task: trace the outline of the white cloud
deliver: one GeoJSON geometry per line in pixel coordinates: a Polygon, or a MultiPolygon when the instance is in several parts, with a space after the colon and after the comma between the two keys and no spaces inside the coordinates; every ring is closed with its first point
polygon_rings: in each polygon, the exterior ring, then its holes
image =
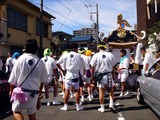
{"type": "MultiPolygon", "coordinates": [[[[58,0],[70,9],[72,10],[71,14],[70,14],[69,18],[85,26],[81,26],[69,20],[68,19],[65,23],[65,25],[75,30],[77,29],[81,29],[83,27],[91,27],[92,23],[90,19],[89,18],[89,8],[88,10],[85,6],[85,4],[88,5],[88,1],[89,2],[93,4],[98,3],[99,7],[99,17],[100,31],[102,31],[107,34],[117,28],[117,14],[122,13],[125,20],[126,19],[133,27],[137,20],[136,15],[136,0],[98,0],[100,1],[94,0],[58,0]]],[[[44,5],[61,14],[65,16],[68,16],[69,12],[69,10],[62,5],[56,0],[44,0],[44,5]]],[[[67,19],[55,13],[54,12],[44,8],[44,10],[48,11],[51,14],[55,16],[57,21],[61,23],[62,23],[67,19]]],[[[58,31],[61,26],[60,24],[54,21],[53,20],[54,25],[53,27],[53,31],[58,31]]],[[[63,26],[61,30],[72,34],[72,30],[69,29],[64,26],[63,26]]],[[[33,0],[36,2],[40,2],[40,0],[33,0]]],[[[93,6],[93,11],[95,11],[95,6],[93,6]]]]}

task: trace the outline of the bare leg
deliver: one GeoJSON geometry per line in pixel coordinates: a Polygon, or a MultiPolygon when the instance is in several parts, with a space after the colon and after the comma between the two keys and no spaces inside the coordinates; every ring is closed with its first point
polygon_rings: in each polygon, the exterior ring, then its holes
{"type": "Polygon", "coordinates": [[[91,95],[91,88],[90,84],[86,84],[88,91],[88,95],[91,95]]]}
{"type": "Polygon", "coordinates": [[[13,112],[14,119],[17,120],[24,120],[23,116],[21,112],[13,112]]]}
{"type": "Polygon", "coordinates": [[[27,115],[29,116],[29,120],[36,120],[36,113],[35,113],[31,115],[27,115]]]}
{"type": "Polygon", "coordinates": [[[67,105],[69,98],[70,93],[70,89],[68,90],[69,89],[65,89],[64,104],[64,107],[60,108],[60,110],[62,110],[67,111],[68,109],[68,105],[67,105]]]}
{"type": "Polygon", "coordinates": [[[113,113],[117,113],[118,112],[114,107],[114,92],[112,87],[112,90],[109,94],[110,100],[109,107],[113,113]]]}
{"type": "Polygon", "coordinates": [[[115,99],[114,98],[114,95],[113,88],[112,90],[109,94],[110,101],[111,100],[115,99]]]}
{"type": "Polygon", "coordinates": [[[46,99],[49,99],[49,85],[45,85],[45,95],[46,99]]]}
{"type": "Polygon", "coordinates": [[[54,97],[57,97],[58,93],[58,90],[56,85],[54,81],[53,84],[54,85],[52,85],[54,89],[54,94],[53,92],[54,97]]]}
{"type": "Polygon", "coordinates": [[[100,108],[99,107],[98,111],[103,112],[105,112],[104,101],[104,94],[105,88],[99,88],[99,94],[100,108]]]}
{"type": "Polygon", "coordinates": [[[122,93],[124,93],[126,84],[126,82],[122,82],[121,85],[121,89],[122,93]]]}
{"type": "Polygon", "coordinates": [[[65,89],[65,95],[64,100],[64,104],[67,104],[69,99],[70,90],[65,89]]]}
{"type": "Polygon", "coordinates": [[[105,89],[103,88],[99,88],[99,96],[100,104],[104,104],[104,93],[105,89]]]}
{"type": "Polygon", "coordinates": [[[63,93],[64,91],[63,82],[60,82],[59,84],[62,90],[63,93]]]}
{"type": "Polygon", "coordinates": [[[76,103],[79,104],[80,102],[80,89],[76,90],[75,89],[76,95],[76,103]]]}
{"type": "Polygon", "coordinates": [[[84,94],[84,92],[83,87],[80,87],[80,95],[83,96],[84,94]]]}
{"type": "Polygon", "coordinates": [[[84,92],[83,87],[80,87],[80,90],[81,102],[84,102],[84,92]]]}

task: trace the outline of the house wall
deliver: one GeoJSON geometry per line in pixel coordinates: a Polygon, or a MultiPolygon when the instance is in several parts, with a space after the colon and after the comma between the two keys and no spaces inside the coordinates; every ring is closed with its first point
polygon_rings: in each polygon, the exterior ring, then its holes
{"type": "MultiPolygon", "coordinates": [[[[17,46],[24,48],[23,47],[25,40],[30,39],[36,39],[39,45],[40,40],[40,36],[36,34],[36,19],[40,18],[40,11],[35,8],[35,6],[31,6],[25,2],[18,0],[13,0],[8,2],[5,0],[3,7],[5,4],[5,18],[7,18],[7,9],[10,8],[11,8],[20,13],[27,15],[27,31],[24,31],[9,27],[10,26],[4,26],[7,27],[7,34],[10,34],[10,38],[9,36],[5,41],[9,46],[8,48],[7,45],[1,45],[0,44],[2,52],[4,48],[8,49],[0,55],[2,56],[6,56],[8,51],[10,51],[11,46],[9,45],[11,44],[16,47],[17,46]]],[[[52,26],[50,16],[47,16],[45,13],[43,16],[44,24],[45,22],[48,26],[48,36],[43,38],[43,49],[47,47],[51,48],[51,47],[50,43],[52,38],[52,26]]],[[[2,42],[1,39],[0,42],[2,42]]],[[[4,29],[6,28],[1,28],[4,29]]]]}

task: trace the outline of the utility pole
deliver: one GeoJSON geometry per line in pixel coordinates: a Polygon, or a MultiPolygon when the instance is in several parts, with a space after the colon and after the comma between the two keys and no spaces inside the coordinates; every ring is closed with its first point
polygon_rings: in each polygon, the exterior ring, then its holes
{"type": "Polygon", "coordinates": [[[99,38],[99,15],[98,4],[96,4],[96,36],[97,44],[97,48],[98,50],[99,38]]]}
{"type": "Polygon", "coordinates": [[[39,56],[42,57],[43,57],[43,53],[42,55],[43,51],[43,0],[41,0],[40,14],[40,49],[39,56]]]}
{"type": "Polygon", "coordinates": [[[97,49],[98,51],[99,37],[99,15],[98,4],[94,5],[90,5],[91,9],[91,13],[90,11],[91,17],[90,15],[91,21],[95,22],[94,23],[93,28],[95,29],[96,33],[95,34],[95,38],[97,42],[97,49]],[[92,14],[96,14],[96,23],[92,18],[92,14]],[[96,12],[92,12],[92,6],[96,6],[96,12]]]}

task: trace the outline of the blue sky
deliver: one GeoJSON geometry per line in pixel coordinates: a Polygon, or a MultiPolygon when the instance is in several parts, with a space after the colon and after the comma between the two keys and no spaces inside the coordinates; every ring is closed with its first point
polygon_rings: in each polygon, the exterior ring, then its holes
{"type": "MultiPolygon", "coordinates": [[[[138,23],[137,22],[136,11],[136,0],[44,0],[44,5],[51,9],[46,9],[46,7],[44,7],[44,10],[56,17],[56,21],[53,20],[52,23],[54,24],[52,28],[52,31],[63,31],[72,34],[74,29],[75,30],[80,29],[86,27],[91,27],[91,26],[93,23],[94,22],[90,20],[90,11],[95,12],[96,8],[94,5],[95,5],[97,2],[99,6],[99,16],[100,32],[104,32],[107,37],[109,33],[117,28],[117,15],[120,13],[124,14],[123,15],[123,19],[126,19],[132,26],[132,28],[127,28],[130,29],[134,29],[134,24],[138,23]],[[63,17],[53,11],[55,11],[66,17],[63,17]],[[77,23],[72,22],[71,20],[73,20],[77,22],[77,23]],[[66,19],[67,15],[69,19],[66,19]],[[63,22],[65,26],[62,26],[63,22]],[[92,7],[89,7],[89,6],[93,5],[92,7]]],[[[40,3],[40,0],[30,0],[28,1],[33,1],[36,3],[40,3]]],[[[93,16],[93,20],[96,20],[96,17],[94,13],[93,16]]]]}

